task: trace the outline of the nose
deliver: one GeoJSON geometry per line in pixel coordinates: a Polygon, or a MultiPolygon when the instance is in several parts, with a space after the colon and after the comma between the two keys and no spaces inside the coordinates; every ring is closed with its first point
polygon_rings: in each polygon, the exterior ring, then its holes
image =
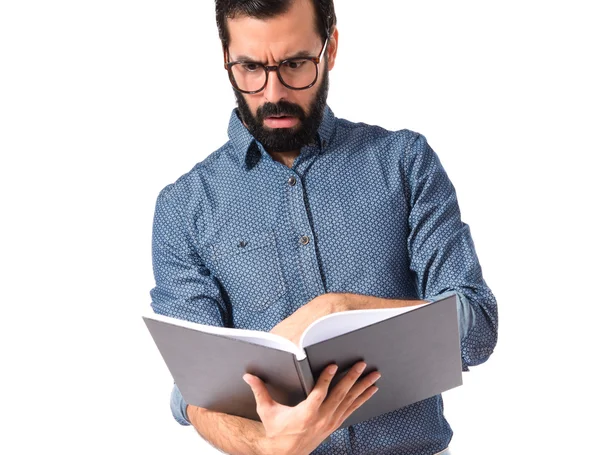
{"type": "Polygon", "coordinates": [[[285,97],[288,93],[288,88],[283,85],[279,79],[276,71],[270,70],[268,74],[267,84],[264,90],[264,96],[267,101],[272,103],[276,103],[285,97]]]}

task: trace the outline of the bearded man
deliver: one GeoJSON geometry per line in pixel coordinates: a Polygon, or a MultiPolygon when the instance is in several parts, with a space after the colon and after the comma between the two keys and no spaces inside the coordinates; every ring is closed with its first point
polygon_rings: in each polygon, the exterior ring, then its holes
{"type": "MultiPolygon", "coordinates": [[[[153,261],[156,285],[150,292],[154,312],[209,325],[269,331],[297,342],[302,331],[317,318],[337,311],[410,306],[457,293],[463,371],[488,359],[496,345],[498,322],[496,299],[484,281],[468,225],[462,222],[455,191],[438,157],[421,134],[405,129],[394,131],[337,118],[327,103],[328,73],[335,65],[339,34],[332,0],[216,0],[216,19],[223,47],[224,66],[238,102],[228,125],[229,141],[158,194],[153,231],[153,261]]],[[[329,391],[333,373],[325,368],[308,398],[293,408],[276,403],[259,377],[244,375],[255,396],[261,422],[216,412],[185,403],[175,383],[171,396],[171,409],[176,420],[185,426],[191,424],[202,437],[222,451],[233,454],[398,454],[417,455],[448,454],[453,431],[444,417],[441,394],[346,428],[339,428],[343,421],[375,393],[379,372],[362,375],[367,365],[360,361],[329,391]]]]}

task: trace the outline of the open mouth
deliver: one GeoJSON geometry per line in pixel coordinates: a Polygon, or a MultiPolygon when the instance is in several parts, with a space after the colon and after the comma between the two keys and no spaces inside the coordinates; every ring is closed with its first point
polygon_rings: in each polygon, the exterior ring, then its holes
{"type": "Polygon", "coordinates": [[[279,116],[271,116],[265,117],[264,121],[265,125],[271,128],[289,128],[295,126],[299,121],[297,117],[290,116],[284,115],[279,116]]]}

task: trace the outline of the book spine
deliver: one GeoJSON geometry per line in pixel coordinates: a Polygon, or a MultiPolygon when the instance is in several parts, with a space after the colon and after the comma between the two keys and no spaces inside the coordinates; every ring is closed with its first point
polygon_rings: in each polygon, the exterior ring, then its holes
{"type": "MultiPolygon", "coordinates": [[[[301,381],[301,383],[307,397],[314,387],[315,383],[311,368],[307,357],[300,361],[295,358],[294,359],[298,375],[301,381]]],[[[328,436],[321,444],[326,444],[331,442],[331,436],[328,436]]]]}
{"type": "Polygon", "coordinates": [[[314,387],[314,379],[307,357],[299,361],[294,357],[294,363],[304,391],[307,397],[314,387]]]}
{"type": "MultiPolygon", "coordinates": [[[[314,387],[315,383],[314,377],[307,357],[300,361],[299,362],[295,356],[294,361],[298,375],[300,379],[302,386],[307,397],[314,387]]],[[[331,442],[331,436],[328,436],[321,444],[326,444],[331,442]]]]}

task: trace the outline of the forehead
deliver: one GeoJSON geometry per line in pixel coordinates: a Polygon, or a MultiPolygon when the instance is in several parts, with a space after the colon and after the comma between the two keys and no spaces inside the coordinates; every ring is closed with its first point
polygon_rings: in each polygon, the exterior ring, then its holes
{"type": "Polygon", "coordinates": [[[294,1],[288,11],[280,15],[265,19],[243,16],[226,20],[229,33],[229,51],[232,56],[243,54],[262,58],[272,55],[279,55],[301,51],[314,51],[321,41],[315,26],[315,13],[311,0],[294,1]]]}

